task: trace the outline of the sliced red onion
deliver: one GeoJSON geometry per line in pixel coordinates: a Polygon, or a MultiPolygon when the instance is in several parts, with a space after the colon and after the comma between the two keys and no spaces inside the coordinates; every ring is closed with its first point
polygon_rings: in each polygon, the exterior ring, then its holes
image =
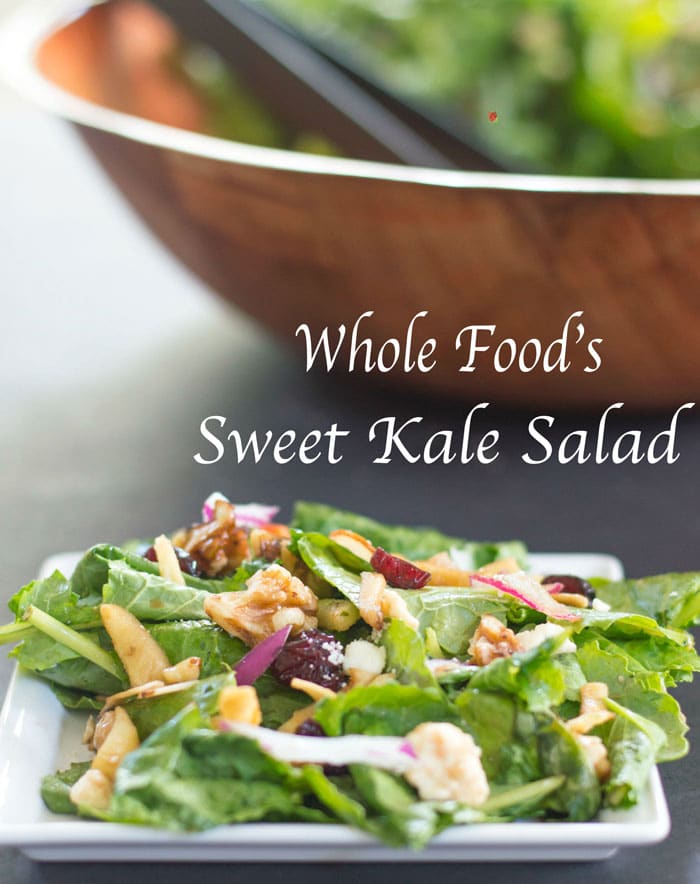
{"type": "Polygon", "coordinates": [[[543,588],[551,595],[557,594],[565,591],[564,584],[560,582],[553,582],[555,583],[542,584],[543,588]]]}
{"type": "Polygon", "coordinates": [[[391,737],[352,735],[319,739],[315,737],[287,733],[235,722],[219,720],[219,729],[239,734],[255,741],[266,753],[279,760],[294,764],[310,763],[337,767],[353,764],[363,764],[400,773],[408,769],[416,758],[415,750],[407,740],[401,737],[391,737]]]}
{"type": "MultiPolygon", "coordinates": [[[[239,527],[248,528],[259,528],[271,522],[279,511],[279,507],[256,503],[234,504],[236,523],[239,527]]],[[[202,508],[202,522],[211,522],[215,517],[216,502],[222,501],[230,503],[227,497],[219,492],[212,492],[205,501],[202,508]]]]}
{"type": "Polygon", "coordinates": [[[204,502],[202,509],[202,518],[203,522],[209,522],[213,520],[215,516],[215,509],[217,501],[231,502],[221,492],[212,492],[204,502]]]}
{"type": "Polygon", "coordinates": [[[276,659],[284,646],[293,626],[287,625],[270,636],[252,648],[234,667],[236,681],[239,686],[252,685],[269,667],[276,659]]]}
{"type": "Polygon", "coordinates": [[[513,596],[525,605],[556,619],[572,621],[581,619],[581,615],[554,600],[546,589],[532,577],[522,572],[494,577],[476,574],[472,576],[471,582],[473,587],[481,583],[513,596]]]}
{"type": "Polygon", "coordinates": [[[404,741],[399,748],[399,751],[402,752],[414,760],[418,758],[418,756],[412,744],[408,741],[404,741]]]}
{"type": "Polygon", "coordinates": [[[273,521],[279,511],[279,507],[269,505],[254,503],[246,504],[235,504],[235,515],[236,523],[239,527],[248,528],[261,528],[273,521]]]}

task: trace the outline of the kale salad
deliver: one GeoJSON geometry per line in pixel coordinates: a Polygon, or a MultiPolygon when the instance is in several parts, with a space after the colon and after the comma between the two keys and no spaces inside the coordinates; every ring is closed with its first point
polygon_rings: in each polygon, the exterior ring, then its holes
{"type": "Polygon", "coordinates": [[[199,523],[145,543],[93,546],[68,577],[57,571],[20,589],[9,602],[15,621],[0,628],[0,642],[16,645],[11,652],[23,669],[47,680],[60,704],[86,718],[83,740],[92,758],[43,778],[42,799],[54,813],[192,832],[227,824],[257,821],[345,823],[391,844],[419,849],[448,826],[529,819],[591,821],[603,808],[630,808],[640,799],[655,763],[681,758],[687,751],[685,716],[668,690],[700,669],[689,628],[700,620],[700,571],[613,582],[566,574],[531,574],[522,543],[473,543],[429,529],[390,526],[321,504],[298,502],[290,525],[275,522],[276,508],[255,504],[235,505],[218,493],[206,500],[199,523]]]}

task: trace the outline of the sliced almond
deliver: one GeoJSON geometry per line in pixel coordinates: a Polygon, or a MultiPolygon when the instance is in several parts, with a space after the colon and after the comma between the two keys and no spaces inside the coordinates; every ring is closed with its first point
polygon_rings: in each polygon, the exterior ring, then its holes
{"type": "Polygon", "coordinates": [[[379,629],[383,628],[384,618],[381,605],[381,600],[386,587],[386,581],[382,574],[371,572],[363,572],[360,576],[361,581],[358,607],[362,618],[371,628],[379,629]]]}
{"type": "Polygon", "coordinates": [[[368,540],[355,532],[343,529],[333,530],[329,535],[329,538],[357,556],[369,562],[377,549],[368,540]]]}
{"type": "Polygon", "coordinates": [[[144,684],[135,686],[106,697],[103,711],[121,704],[123,701],[132,697],[139,697],[144,696],[144,693],[154,688],[160,687],[164,685],[163,680],[154,680],[144,684]]]}
{"type": "Polygon", "coordinates": [[[160,574],[162,577],[180,585],[185,585],[184,577],[172,542],[166,535],[160,535],[155,540],[153,545],[158,563],[160,574]]]}
{"type": "Polygon", "coordinates": [[[583,685],[580,690],[580,700],[581,704],[580,711],[582,714],[587,712],[600,710],[606,708],[605,702],[609,696],[608,684],[601,682],[588,682],[583,685]]]}
{"type": "Polygon", "coordinates": [[[85,746],[91,747],[95,733],[95,720],[91,714],[86,722],[81,741],[85,746]]]}
{"type": "Polygon", "coordinates": [[[281,725],[278,730],[285,733],[295,733],[303,723],[313,717],[317,705],[313,703],[295,711],[290,718],[281,725]]]}
{"type": "Polygon", "coordinates": [[[614,718],[615,714],[607,708],[606,703],[609,694],[607,684],[600,682],[588,682],[581,687],[580,695],[581,699],[579,716],[566,722],[566,726],[574,734],[586,734],[594,728],[614,718]]]}
{"type": "Polygon", "coordinates": [[[596,727],[605,723],[616,716],[612,711],[606,709],[604,710],[597,710],[584,713],[566,722],[566,726],[570,732],[578,734],[586,734],[596,727]]]}
{"type": "Polygon", "coordinates": [[[121,705],[124,701],[132,697],[140,699],[147,699],[179,692],[197,684],[197,680],[187,681],[183,681],[171,684],[166,684],[162,681],[156,680],[118,693],[106,698],[103,712],[108,709],[121,705]]]}
{"type": "Polygon", "coordinates": [[[89,748],[93,751],[98,751],[105,741],[115,721],[115,713],[113,709],[103,709],[100,713],[94,729],[94,733],[89,748]]]}
{"type": "Polygon", "coordinates": [[[178,684],[184,682],[189,682],[199,680],[201,669],[201,657],[191,656],[163,670],[163,680],[168,684],[178,684]]]}
{"type": "Polygon", "coordinates": [[[314,701],[318,701],[325,698],[335,698],[337,693],[330,689],[304,679],[298,678],[293,678],[289,686],[306,694],[314,701]]]}
{"type": "Polygon", "coordinates": [[[358,687],[366,686],[373,682],[377,677],[377,675],[362,669],[354,667],[348,669],[347,673],[349,677],[349,688],[352,689],[358,687]]]}
{"type": "Polygon", "coordinates": [[[391,589],[385,588],[380,599],[380,603],[382,614],[386,617],[400,620],[414,630],[418,630],[419,625],[419,621],[411,614],[405,601],[397,592],[391,589]]]}
{"type": "Polygon", "coordinates": [[[168,684],[146,687],[141,694],[141,698],[146,699],[163,696],[179,692],[187,689],[196,684],[198,680],[184,681],[172,684],[168,684]]]}
{"type": "Polygon", "coordinates": [[[556,601],[569,607],[584,608],[590,607],[588,601],[584,595],[573,593],[553,593],[552,598],[556,601]]]}
{"type": "Polygon", "coordinates": [[[396,681],[396,676],[391,672],[387,672],[379,674],[373,677],[370,683],[373,686],[381,686],[396,681]]]}

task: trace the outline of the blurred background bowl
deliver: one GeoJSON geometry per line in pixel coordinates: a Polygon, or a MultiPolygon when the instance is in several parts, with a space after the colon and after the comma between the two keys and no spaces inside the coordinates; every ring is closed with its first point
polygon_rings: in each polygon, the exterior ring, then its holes
{"type": "MultiPolygon", "coordinates": [[[[595,406],[617,400],[639,407],[658,408],[694,398],[700,381],[700,181],[662,181],[437,170],[258,146],[212,135],[211,106],[172,60],[178,36],[167,19],[143,2],[119,0],[84,9],[64,0],[29,3],[3,28],[0,49],[5,76],[26,96],[74,123],[109,175],[143,219],[179,259],[221,295],[288,340],[302,321],[315,329],[352,323],[364,310],[376,311],[361,327],[377,342],[403,335],[412,315],[429,310],[417,332],[438,338],[437,366],[429,373],[397,371],[381,378],[403,389],[528,405],[595,406]],[[487,354],[475,373],[459,373],[467,353],[455,351],[455,338],[463,325],[496,325],[499,338],[554,340],[573,311],[583,311],[585,342],[571,347],[569,372],[495,372],[487,354]],[[585,340],[602,337],[602,368],[589,374],[585,340]]],[[[281,146],[303,147],[296,138],[281,146]]]]}

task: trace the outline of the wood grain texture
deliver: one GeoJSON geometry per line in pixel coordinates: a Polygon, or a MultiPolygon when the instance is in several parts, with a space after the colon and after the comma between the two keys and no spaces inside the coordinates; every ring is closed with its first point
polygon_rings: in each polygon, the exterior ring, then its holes
{"type": "MultiPolygon", "coordinates": [[[[351,323],[366,309],[376,313],[363,327],[378,342],[401,333],[418,310],[431,311],[420,330],[439,339],[438,366],[430,373],[393,374],[388,380],[402,388],[449,395],[466,401],[487,400],[532,405],[597,406],[619,401],[641,408],[667,407],[694,399],[700,391],[700,198],[691,196],[558,192],[454,187],[267,168],[188,154],[83,126],[83,137],[126,197],[163,242],[190,268],[218,292],[288,340],[302,321],[317,329],[351,323]],[[593,374],[582,373],[586,353],[578,346],[568,372],[497,373],[484,364],[472,375],[458,372],[464,355],[454,351],[454,339],[461,326],[477,323],[497,325],[499,336],[547,341],[559,336],[567,316],[582,309],[588,337],[602,337],[603,368],[593,374]]],[[[75,66],[65,84],[75,90],[75,66]]],[[[74,32],[70,51],[77,52],[74,32]]]]}

